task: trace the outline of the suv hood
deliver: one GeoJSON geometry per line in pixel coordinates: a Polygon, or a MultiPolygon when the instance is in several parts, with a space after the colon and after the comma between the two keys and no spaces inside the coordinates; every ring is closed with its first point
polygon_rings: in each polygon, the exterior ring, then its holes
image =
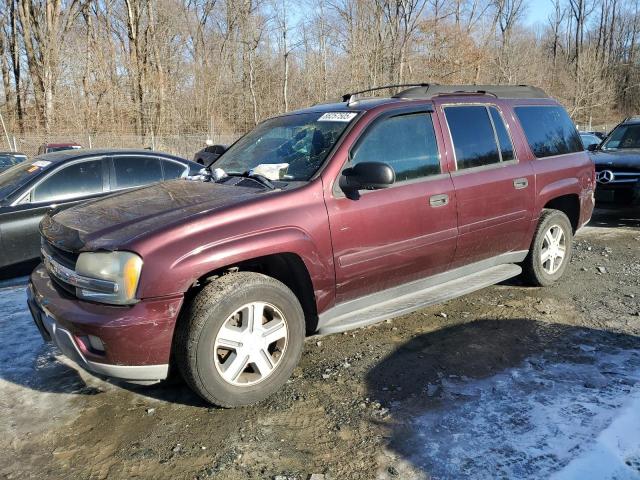
{"type": "Polygon", "coordinates": [[[600,150],[591,153],[591,157],[596,165],[604,167],[609,166],[614,167],[618,170],[625,169],[636,170],[640,170],[640,150],[630,150],[604,151],[600,150]]]}
{"type": "Polygon", "coordinates": [[[53,214],[45,216],[40,226],[41,234],[52,244],[67,251],[95,250],[102,249],[111,250],[116,249],[138,237],[177,222],[202,213],[207,213],[251,200],[268,192],[260,188],[227,185],[210,182],[203,182],[176,180],[113,195],[53,214]]]}

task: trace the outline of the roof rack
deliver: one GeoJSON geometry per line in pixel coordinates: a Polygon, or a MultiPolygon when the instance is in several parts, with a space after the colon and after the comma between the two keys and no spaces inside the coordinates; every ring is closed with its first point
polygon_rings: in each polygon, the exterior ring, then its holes
{"type": "Polygon", "coordinates": [[[446,95],[471,94],[478,94],[491,95],[497,98],[507,98],[511,99],[520,98],[550,98],[541,88],[525,85],[452,85],[424,84],[404,90],[396,94],[391,98],[412,98],[429,99],[435,96],[446,95]]]}
{"type": "Polygon", "coordinates": [[[427,83],[411,83],[409,84],[398,84],[375,87],[351,93],[344,94],[342,97],[342,102],[349,102],[356,99],[357,96],[361,94],[379,90],[395,88],[404,87],[427,87],[430,85],[427,83]]]}

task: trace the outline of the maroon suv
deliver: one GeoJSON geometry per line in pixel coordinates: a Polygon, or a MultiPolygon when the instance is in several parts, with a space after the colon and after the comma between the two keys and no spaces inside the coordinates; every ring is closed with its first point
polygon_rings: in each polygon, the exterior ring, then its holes
{"type": "Polygon", "coordinates": [[[342,103],[320,105],[267,120],[230,147],[199,180],[167,182],[112,196],[45,217],[41,224],[43,263],[33,272],[28,290],[30,310],[44,338],[53,340],[65,354],[90,372],[145,384],[165,379],[174,366],[196,392],[214,405],[237,406],[260,401],[285,383],[299,360],[306,335],[331,333],[361,327],[491,285],[522,273],[531,284],[545,286],[559,279],[569,264],[573,233],[588,221],[593,210],[594,168],[565,109],[537,88],[518,86],[456,86],[420,85],[388,98],[367,99],[348,94],[342,103]]]}

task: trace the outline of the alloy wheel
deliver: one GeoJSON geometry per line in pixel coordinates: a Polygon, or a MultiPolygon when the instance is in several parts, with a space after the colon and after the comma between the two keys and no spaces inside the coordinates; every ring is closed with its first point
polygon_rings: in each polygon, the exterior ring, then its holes
{"type": "Polygon", "coordinates": [[[540,257],[541,266],[547,274],[552,275],[558,271],[564,260],[566,253],[566,237],[564,231],[561,226],[554,224],[548,228],[543,238],[543,242],[540,257]]]}
{"type": "Polygon", "coordinates": [[[226,382],[235,386],[247,386],[256,384],[264,380],[272,374],[277,368],[284,355],[288,341],[288,331],[286,319],[278,308],[268,303],[260,302],[252,302],[241,307],[227,318],[218,332],[214,344],[214,359],[215,367],[226,382]]]}

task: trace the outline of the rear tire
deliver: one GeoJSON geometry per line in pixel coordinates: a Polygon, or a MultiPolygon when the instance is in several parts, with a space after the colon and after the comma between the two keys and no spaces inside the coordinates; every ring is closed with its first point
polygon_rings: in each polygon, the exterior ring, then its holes
{"type": "Polygon", "coordinates": [[[549,286],[558,280],[564,273],[571,259],[573,233],[571,224],[567,216],[560,210],[544,209],[540,217],[529,252],[522,265],[523,271],[523,279],[529,284],[535,286],[549,286]]]}
{"type": "Polygon", "coordinates": [[[288,379],[299,361],[303,349],[305,333],[305,321],[303,311],[296,297],[286,285],[270,277],[252,272],[239,272],[226,275],[205,286],[186,307],[177,328],[175,343],[176,363],[184,379],[191,388],[205,400],[216,405],[229,408],[253,404],[265,399],[279,389],[288,379]]]}

